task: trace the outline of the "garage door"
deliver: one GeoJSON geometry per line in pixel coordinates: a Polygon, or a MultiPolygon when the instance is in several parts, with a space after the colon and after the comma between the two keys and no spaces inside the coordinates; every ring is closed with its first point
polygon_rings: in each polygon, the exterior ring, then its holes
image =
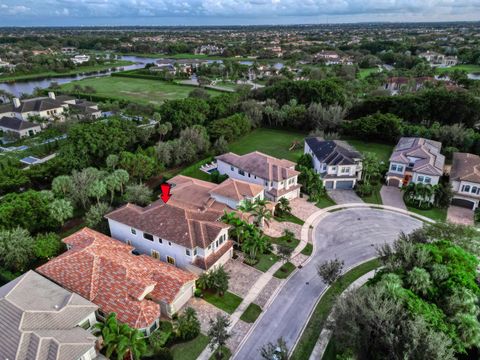
{"type": "Polygon", "coordinates": [[[324,184],[325,188],[328,189],[333,189],[333,181],[326,181],[324,184]]]}
{"type": "Polygon", "coordinates": [[[400,183],[400,180],[396,179],[390,179],[389,178],[388,185],[391,186],[399,187],[400,183]]]}
{"type": "Polygon", "coordinates": [[[452,199],[452,205],[463,207],[471,209],[473,209],[474,205],[474,202],[468,200],[462,199],[452,199]]]}
{"type": "Polygon", "coordinates": [[[354,183],[354,181],[337,181],[336,184],[336,189],[353,189],[354,183]]]}

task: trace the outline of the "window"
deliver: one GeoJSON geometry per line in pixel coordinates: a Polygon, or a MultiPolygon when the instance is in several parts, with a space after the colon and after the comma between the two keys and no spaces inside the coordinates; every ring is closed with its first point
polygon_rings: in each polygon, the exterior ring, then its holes
{"type": "Polygon", "coordinates": [[[265,186],[268,186],[268,182],[266,180],[264,183],[265,186]]]}
{"type": "Polygon", "coordinates": [[[219,240],[217,240],[215,244],[215,247],[218,247],[219,245],[219,240]]]}
{"type": "Polygon", "coordinates": [[[149,331],[150,335],[157,327],[157,322],[155,321],[150,328],[149,331]]]}
{"type": "Polygon", "coordinates": [[[424,180],[424,176],[418,176],[417,179],[418,182],[422,182],[422,184],[424,180]]]}
{"type": "Polygon", "coordinates": [[[158,239],[160,244],[164,243],[162,242],[164,241],[160,238],[158,239]]]}
{"type": "Polygon", "coordinates": [[[126,243],[131,246],[132,245],[132,241],[128,239],[127,238],[126,243]]]}
{"type": "Polygon", "coordinates": [[[245,172],[244,171],[239,169],[238,172],[240,175],[245,176],[245,172]]]}
{"type": "Polygon", "coordinates": [[[153,235],[146,233],[144,233],[143,236],[145,239],[152,241],[154,240],[153,235]]]}
{"type": "Polygon", "coordinates": [[[169,256],[167,256],[167,262],[170,264],[175,265],[175,259],[173,257],[169,256]]]}
{"type": "Polygon", "coordinates": [[[79,325],[82,328],[86,330],[88,330],[89,329],[91,325],[89,319],[86,320],[86,321],[79,325]]]}
{"type": "Polygon", "coordinates": [[[186,255],[189,256],[191,255],[191,253],[189,249],[186,249],[186,255]]]}
{"type": "Polygon", "coordinates": [[[249,172],[248,175],[249,179],[251,176],[251,174],[249,172]]]}
{"type": "Polygon", "coordinates": [[[479,189],[475,186],[473,186],[471,192],[472,193],[476,194],[478,190],[479,189]]]}
{"type": "Polygon", "coordinates": [[[465,185],[464,184],[463,189],[462,191],[466,192],[470,192],[470,185],[465,185]]]}
{"type": "Polygon", "coordinates": [[[234,171],[234,167],[232,165],[231,167],[231,171],[234,171]]]}
{"type": "Polygon", "coordinates": [[[349,168],[347,167],[342,167],[341,169],[341,173],[346,174],[344,173],[349,173],[349,168]]]}
{"type": "Polygon", "coordinates": [[[168,242],[168,245],[171,246],[172,245],[171,242],[168,242]]]}
{"type": "Polygon", "coordinates": [[[212,248],[211,243],[208,247],[208,250],[211,250],[211,246],[212,248]]]}
{"type": "Polygon", "coordinates": [[[196,247],[193,252],[194,256],[197,255],[198,252],[196,247]]]}
{"type": "Polygon", "coordinates": [[[396,164],[392,164],[391,166],[391,170],[393,171],[397,171],[397,165],[396,164]]]}
{"type": "Polygon", "coordinates": [[[156,259],[160,259],[160,255],[158,251],[152,249],[151,252],[151,256],[156,259]]]}
{"type": "Polygon", "coordinates": [[[426,177],[425,176],[424,181],[426,184],[430,184],[431,182],[431,178],[430,177],[426,177]]]}

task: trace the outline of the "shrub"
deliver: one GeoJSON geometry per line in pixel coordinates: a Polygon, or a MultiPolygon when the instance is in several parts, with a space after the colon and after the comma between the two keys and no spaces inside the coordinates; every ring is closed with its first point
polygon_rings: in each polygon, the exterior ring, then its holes
{"type": "Polygon", "coordinates": [[[177,328],[177,336],[183,340],[190,340],[196,338],[200,333],[200,323],[197,317],[196,311],[192,308],[188,307],[183,314],[178,317],[177,328]]]}
{"type": "Polygon", "coordinates": [[[152,333],[149,338],[149,342],[152,347],[154,350],[156,352],[165,346],[173,332],[169,331],[163,331],[159,329],[158,329],[152,333]]]}
{"type": "Polygon", "coordinates": [[[147,357],[142,357],[143,360],[173,360],[174,358],[169,348],[161,348],[152,355],[147,357]]]}
{"type": "Polygon", "coordinates": [[[201,289],[196,288],[194,293],[195,297],[200,297],[202,296],[202,292],[201,289]]]}
{"type": "Polygon", "coordinates": [[[364,197],[372,195],[374,187],[369,183],[358,183],[356,187],[356,191],[360,197],[364,197]]]}

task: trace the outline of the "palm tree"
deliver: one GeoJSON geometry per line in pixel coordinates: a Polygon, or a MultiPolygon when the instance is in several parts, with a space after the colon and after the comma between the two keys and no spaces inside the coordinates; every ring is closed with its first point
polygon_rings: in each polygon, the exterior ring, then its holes
{"type": "Polygon", "coordinates": [[[249,199],[245,199],[240,202],[241,203],[237,206],[237,210],[241,211],[243,213],[250,213],[254,211],[257,205],[256,202],[253,202],[249,199]]]}
{"type": "Polygon", "coordinates": [[[116,313],[110,313],[107,317],[103,323],[99,323],[95,325],[103,339],[103,344],[106,348],[105,354],[107,358],[111,358],[113,354],[117,354],[116,355],[117,360],[123,360],[128,350],[129,341],[130,334],[132,329],[126,324],[121,324],[118,322],[116,313]]]}
{"type": "Polygon", "coordinates": [[[272,212],[264,206],[258,206],[254,211],[255,220],[255,224],[261,228],[266,224],[264,223],[266,223],[268,227],[272,218],[272,212]]]}
{"type": "Polygon", "coordinates": [[[147,350],[147,345],[143,333],[136,329],[130,329],[130,333],[128,335],[127,351],[129,354],[131,359],[140,360],[147,350]]]}
{"type": "Polygon", "coordinates": [[[279,214],[290,214],[292,209],[289,201],[287,198],[280,198],[276,206],[276,210],[277,210],[279,214]]]}
{"type": "Polygon", "coordinates": [[[256,261],[258,253],[263,253],[268,249],[269,245],[269,238],[257,231],[247,238],[246,238],[242,246],[242,251],[246,252],[248,257],[250,261],[256,261]]]}

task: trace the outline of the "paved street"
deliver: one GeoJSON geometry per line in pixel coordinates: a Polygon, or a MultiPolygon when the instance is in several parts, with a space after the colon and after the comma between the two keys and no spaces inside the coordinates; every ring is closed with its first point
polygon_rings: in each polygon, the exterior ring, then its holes
{"type": "Polygon", "coordinates": [[[290,278],[257,324],[255,328],[234,358],[243,360],[254,359],[260,359],[259,349],[268,342],[275,342],[280,336],[285,339],[289,348],[292,348],[320,294],[326,287],[316,273],[316,265],[336,256],[345,261],[345,269],[357,265],[375,256],[375,245],[394,241],[402,230],[407,233],[422,225],[420,221],[404,215],[388,211],[364,208],[360,208],[337,211],[330,214],[319,223],[315,230],[315,252],[312,260],[290,278]]]}

